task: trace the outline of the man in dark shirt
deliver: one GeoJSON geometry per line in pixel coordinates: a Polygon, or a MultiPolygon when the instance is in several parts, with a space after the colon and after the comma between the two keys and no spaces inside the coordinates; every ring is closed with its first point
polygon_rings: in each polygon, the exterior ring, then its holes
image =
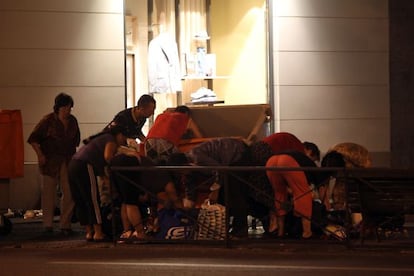
{"type": "Polygon", "coordinates": [[[62,232],[66,235],[71,233],[71,219],[74,208],[74,204],[71,194],[67,174],[67,167],[70,160],[80,142],[80,132],[77,119],[71,113],[74,103],[73,98],[69,95],[65,93],[60,93],[55,98],[55,103],[53,108],[53,112],[46,115],[39,121],[31,133],[27,141],[33,148],[38,158],[38,163],[42,176],[42,191],[41,202],[43,213],[43,224],[47,232],[53,232],[53,219],[56,199],[57,195],[56,190],[59,183],[62,192],[60,208],[60,225],[62,232]]]}
{"type": "Polygon", "coordinates": [[[123,126],[126,130],[127,137],[135,139],[138,138],[142,142],[145,140],[145,136],[142,131],[142,128],[146,122],[147,118],[153,115],[156,107],[156,102],[152,96],[145,94],[140,97],[137,103],[137,106],[130,108],[124,110],[115,115],[114,119],[105,127],[104,131],[107,130],[113,126],[118,125],[123,126]]]}

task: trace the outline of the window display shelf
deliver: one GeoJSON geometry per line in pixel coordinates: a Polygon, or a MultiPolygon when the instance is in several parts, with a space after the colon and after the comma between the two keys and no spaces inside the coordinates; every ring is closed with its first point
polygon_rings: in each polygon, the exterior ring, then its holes
{"type": "Polygon", "coordinates": [[[183,75],[182,80],[206,80],[223,79],[228,79],[231,77],[229,76],[205,76],[191,75],[187,75],[189,76],[184,76],[183,75]]]}

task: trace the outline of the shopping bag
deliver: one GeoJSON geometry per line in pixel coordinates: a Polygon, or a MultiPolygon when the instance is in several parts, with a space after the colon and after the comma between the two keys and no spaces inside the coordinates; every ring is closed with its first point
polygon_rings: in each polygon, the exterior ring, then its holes
{"type": "Polygon", "coordinates": [[[225,206],[216,203],[210,204],[208,198],[202,205],[198,216],[196,238],[198,240],[224,240],[226,236],[226,211],[225,206]]]}
{"type": "Polygon", "coordinates": [[[157,239],[178,240],[188,240],[194,238],[194,234],[195,214],[178,209],[168,209],[164,208],[158,211],[159,232],[155,235],[157,239]]]}

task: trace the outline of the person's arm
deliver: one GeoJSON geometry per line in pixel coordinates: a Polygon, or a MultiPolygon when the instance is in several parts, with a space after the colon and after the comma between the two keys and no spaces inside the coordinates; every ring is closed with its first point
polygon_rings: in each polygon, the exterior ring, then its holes
{"type": "Polygon", "coordinates": [[[146,137],[142,132],[142,131],[139,133],[138,133],[137,137],[141,142],[145,142],[146,137]]]}
{"type": "Polygon", "coordinates": [[[30,144],[34,150],[37,156],[39,166],[43,166],[46,162],[46,157],[41,149],[41,145],[40,147],[41,142],[48,138],[45,136],[48,132],[48,126],[49,124],[47,118],[48,117],[44,117],[35,127],[31,134],[30,135],[27,141],[30,144]]]}
{"type": "Polygon", "coordinates": [[[191,138],[202,138],[203,136],[196,123],[190,118],[188,123],[187,130],[191,131],[193,137],[191,138]]]}
{"type": "Polygon", "coordinates": [[[116,142],[110,141],[112,142],[108,142],[105,146],[104,153],[104,159],[105,159],[108,164],[112,158],[116,153],[118,148],[118,144],[117,146],[116,142]]]}
{"type": "Polygon", "coordinates": [[[36,154],[38,159],[38,162],[39,166],[43,166],[46,162],[46,158],[41,149],[40,144],[36,143],[37,142],[33,142],[31,143],[30,143],[36,154]]]}
{"type": "Polygon", "coordinates": [[[80,145],[81,137],[79,125],[77,120],[75,116],[71,115],[74,120],[74,124],[76,128],[76,136],[74,142],[75,146],[78,147],[80,145]]]}

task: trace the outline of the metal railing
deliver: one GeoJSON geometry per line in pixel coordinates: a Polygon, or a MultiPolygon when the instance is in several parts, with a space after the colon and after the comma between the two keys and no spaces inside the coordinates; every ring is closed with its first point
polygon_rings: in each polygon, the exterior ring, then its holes
{"type": "MultiPolygon", "coordinates": [[[[220,181],[224,191],[224,206],[228,206],[229,198],[229,184],[228,180],[230,175],[237,178],[237,172],[258,173],[264,173],[267,171],[299,171],[317,173],[322,173],[334,175],[342,179],[347,183],[349,178],[358,175],[366,173],[379,176],[392,174],[397,176],[404,177],[404,175],[414,175],[414,170],[399,170],[387,168],[353,168],[333,167],[329,168],[311,167],[274,167],[252,166],[155,166],[151,167],[139,166],[113,166],[109,169],[111,174],[115,174],[122,177],[124,181],[128,181],[139,189],[150,194],[154,199],[157,196],[153,194],[141,183],[137,183],[123,175],[122,172],[159,172],[161,171],[179,173],[200,172],[213,174],[216,172],[221,176],[220,181]]],[[[351,246],[351,242],[349,233],[352,226],[351,211],[348,205],[348,199],[345,202],[345,226],[346,232],[345,239],[338,237],[341,242],[345,242],[347,246],[351,246]]],[[[229,229],[230,219],[229,212],[229,208],[225,208],[225,235],[223,239],[225,246],[230,246],[229,229]]],[[[237,179],[241,181],[254,190],[256,186],[243,178],[237,179]]],[[[348,198],[349,193],[347,184],[345,186],[345,197],[348,198]]],[[[273,195],[264,194],[271,200],[275,200],[273,195]]],[[[332,231],[331,235],[335,236],[337,234],[332,231]]],[[[158,240],[155,242],[162,242],[162,240],[158,240]]],[[[188,242],[180,240],[179,242],[188,242]]],[[[198,242],[194,240],[193,242],[198,242]]]]}

